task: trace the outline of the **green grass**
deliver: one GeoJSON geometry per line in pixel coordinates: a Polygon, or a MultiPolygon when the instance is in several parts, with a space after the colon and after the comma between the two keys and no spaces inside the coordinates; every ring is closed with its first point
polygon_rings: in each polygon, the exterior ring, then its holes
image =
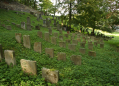
{"type": "MultiPolygon", "coordinates": [[[[6,12],[5,10],[0,9],[0,23],[3,24],[7,25],[11,25],[12,29],[10,31],[5,28],[1,26],[0,27],[0,42],[3,46],[3,50],[14,50],[16,59],[17,65],[12,68],[7,66],[4,59],[0,63],[0,86],[119,86],[119,52],[117,46],[119,43],[119,37],[117,36],[111,40],[107,42],[105,42],[105,47],[102,49],[98,46],[93,49],[96,53],[96,57],[94,57],[88,56],[88,46],[86,43],[86,54],[81,54],[79,51],[80,45],[78,44],[76,48],[76,52],[72,51],[69,50],[68,47],[64,48],[59,47],[59,45],[55,45],[45,41],[45,40],[38,37],[37,34],[38,30],[35,30],[35,25],[40,24],[42,24],[42,20],[38,21],[36,19],[34,16],[27,13],[21,17],[17,14],[14,13],[14,11],[10,11],[6,12]],[[21,71],[20,60],[20,59],[33,60],[37,62],[37,76],[29,76],[21,71]],[[57,84],[52,84],[47,82],[42,78],[42,74],[41,69],[42,67],[46,67],[46,68],[59,70],[59,80],[57,84]],[[31,45],[31,49],[26,49],[28,48],[23,47],[23,43],[20,44],[16,42],[15,37],[15,33],[21,33],[22,35],[30,35],[31,45]],[[11,24],[13,21],[17,24],[19,24],[24,21],[25,23],[26,21],[27,16],[30,16],[31,20],[31,22],[33,21],[36,23],[30,23],[33,27],[32,31],[27,31],[17,27],[11,24]],[[70,57],[72,55],[81,55],[82,57],[82,65],[78,66],[79,65],[75,65],[71,62],[70,57]],[[42,53],[36,53],[33,49],[34,42],[41,42],[42,44],[42,53]],[[54,58],[50,58],[46,55],[45,54],[45,48],[54,48],[54,58]],[[58,61],[57,58],[57,53],[60,52],[65,52],[66,54],[66,61],[58,61]],[[4,20],[9,20],[9,22],[8,22],[4,20]],[[113,46],[111,45],[109,44],[113,44],[113,46]]],[[[48,32],[48,28],[41,27],[40,28],[43,33],[48,32]]],[[[51,33],[57,32],[59,32],[55,30],[51,33]]],[[[67,33],[63,31],[63,34],[67,33]]],[[[119,34],[117,33],[112,33],[115,34],[119,34]]],[[[22,40],[23,42],[23,38],[22,37],[22,40]]],[[[43,17],[46,18],[46,16],[43,17]]],[[[53,20],[52,23],[53,25],[53,20]]],[[[64,40],[66,39],[65,37],[64,40]]]]}

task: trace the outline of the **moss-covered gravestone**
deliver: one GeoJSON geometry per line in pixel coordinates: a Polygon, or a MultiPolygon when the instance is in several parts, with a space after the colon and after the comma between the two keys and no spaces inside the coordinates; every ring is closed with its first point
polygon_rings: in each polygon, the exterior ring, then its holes
{"type": "Polygon", "coordinates": [[[31,49],[29,48],[31,48],[30,37],[29,35],[24,35],[23,38],[23,43],[24,47],[31,49]]]}
{"type": "Polygon", "coordinates": [[[58,52],[57,57],[58,55],[57,59],[59,60],[66,61],[66,53],[62,52],[58,52]]]}
{"type": "Polygon", "coordinates": [[[42,47],[41,42],[35,42],[34,45],[34,51],[40,53],[41,53],[42,49],[42,47]]]}
{"type": "Polygon", "coordinates": [[[20,43],[21,43],[21,37],[22,37],[21,33],[15,33],[15,37],[17,42],[20,43]]]}
{"type": "Polygon", "coordinates": [[[52,58],[54,57],[54,49],[52,48],[45,48],[45,53],[49,55],[51,59],[52,58]]]}
{"type": "Polygon", "coordinates": [[[70,58],[72,62],[76,65],[81,65],[81,57],[83,56],[77,55],[72,55],[70,58]]]}

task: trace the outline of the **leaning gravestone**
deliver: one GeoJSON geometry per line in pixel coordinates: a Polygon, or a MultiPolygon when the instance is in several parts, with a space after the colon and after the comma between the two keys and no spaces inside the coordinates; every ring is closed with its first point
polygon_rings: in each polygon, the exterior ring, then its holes
{"type": "Polygon", "coordinates": [[[45,48],[45,53],[48,54],[52,59],[54,56],[54,49],[50,48],[45,48]]]}
{"type": "Polygon", "coordinates": [[[39,52],[37,53],[41,53],[42,49],[41,42],[35,42],[34,45],[34,51],[39,52]]]}
{"type": "Polygon", "coordinates": [[[75,65],[81,65],[81,56],[79,55],[73,55],[70,57],[71,61],[73,61],[75,65]]]}
{"type": "Polygon", "coordinates": [[[10,25],[8,25],[6,26],[7,30],[12,30],[10,25]]]}
{"type": "Polygon", "coordinates": [[[1,43],[0,45],[0,59],[4,58],[3,57],[3,51],[1,43]]]}
{"type": "Polygon", "coordinates": [[[16,66],[16,62],[15,53],[13,50],[5,50],[4,53],[5,57],[5,61],[10,67],[11,62],[13,67],[15,64],[16,66]]]}
{"type": "Polygon", "coordinates": [[[56,45],[56,39],[58,39],[54,36],[52,37],[51,38],[51,43],[56,45]]]}
{"type": "Polygon", "coordinates": [[[75,51],[76,49],[76,45],[74,44],[69,44],[68,47],[70,50],[75,51]]]}
{"type": "Polygon", "coordinates": [[[46,78],[44,79],[48,82],[54,83],[58,83],[59,73],[59,71],[58,70],[54,70],[54,71],[43,67],[41,70],[42,70],[42,78],[46,78]]]}
{"type": "Polygon", "coordinates": [[[66,43],[62,41],[63,42],[59,42],[59,46],[62,47],[66,48],[64,47],[66,47],[66,43]]]}
{"type": "Polygon", "coordinates": [[[45,40],[49,42],[50,42],[50,37],[48,32],[45,32],[45,40]]]}
{"type": "Polygon", "coordinates": [[[21,28],[25,30],[26,29],[25,26],[25,22],[21,22],[21,28]]]}
{"type": "Polygon", "coordinates": [[[27,60],[23,59],[20,60],[21,66],[21,67],[24,73],[27,73],[31,75],[37,75],[37,72],[36,61],[27,60]]]}
{"type": "Polygon", "coordinates": [[[57,59],[59,60],[66,61],[66,53],[62,52],[58,52],[57,57],[58,55],[57,59]]]}
{"type": "Polygon", "coordinates": [[[80,53],[85,54],[85,48],[80,48],[79,51],[80,53]]]}
{"type": "Polygon", "coordinates": [[[37,32],[38,37],[43,38],[42,36],[42,32],[40,31],[37,32]]]}
{"type": "Polygon", "coordinates": [[[29,48],[31,48],[30,37],[29,35],[24,35],[23,38],[23,43],[24,47],[31,49],[29,48]]]}
{"type": "Polygon", "coordinates": [[[22,37],[21,33],[15,33],[15,37],[17,42],[20,43],[21,43],[21,37],[22,37]]]}
{"type": "Polygon", "coordinates": [[[96,57],[96,55],[95,51],[89,51],[88,54],[90,56],[96,57]]]}

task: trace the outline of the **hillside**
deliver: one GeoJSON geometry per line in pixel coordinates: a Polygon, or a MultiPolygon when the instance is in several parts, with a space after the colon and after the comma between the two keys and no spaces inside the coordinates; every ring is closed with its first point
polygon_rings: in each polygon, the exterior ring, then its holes
{"type": "MultiPolygon", "coordinates": [[[[119,71],[118,73],[119,67],[119,61],[118,63],[119,57],[119,50],[115,45],[119,44],[119,36],[116,36],[112,39],[108,41],[104,41],[104,48],[99,47],[101,46],[99,45],[103,43],[100,38],[97,40],[92,39],[93,37],[87,37],[89,36],[79,33],[75,33],[74,39],[73,37],[72,39],[73,33],[68,34],[68,38],[64,36],[64,34],[67,34],[67,32],[63,30],[61,35],[55,28],[53,24],[54,22],[53,18],[50,16],[42,16],[44,20],[46,18],[51,18],[51,25],[52,33],[50,36],[49,34],[50,40],[48,41],[45,40],[45,33],[49,31],[48,27],[44,27],[43,24],[43,20],[41,20],[37,21],[37,18],[30,14],[25,12],[20,12],[16,13],[16,11],[10,11],[12,10],[7,11],[4,9],[0,9],[0,43],[2,46],[3,51],[8,50],[12,50],[15,52],[16,64],[14,67],[10,67],[6,64],[5,59],[5,55],[4,58],[1,60],[0,65],[0,86],[119,86],[119,71]],[[21,59],[36,61],[37,71],[37,76],[30,76],[26,73],[23,73],[20,62],[21,59]],[[40,70],[44,67],[53,70],[58,70],[59,74],[58,83],[54,84],[52,84],[48,82],[43,78],[42,77],[42,70],[40,70]],[[25,25],[27,25],[27,17],[30,17],[32,29],[31,31],[27,30],[21,29],[20,24],[21,26],[21,22],[25,22],[25,25]],[[23,36],[25,35],[29,35],[30,37],[31,47],[30,49],[23,46],[23,36]],[[80,55],[81,57],[81,65],[75,65],[73,61],[72,63],[71,56],[74,55],[80,55]],[[36,42],[41,42],[42,46],[42,50],[40,54],[34,51],[34,43],[36,42]],[[59,36],[63,36],[63,40],[61,40],[57,37],[56,45],[51,43],[51,39],[54,35],[54,33],[58,33],[58,37],[59,36]],[[78,40],[76,47],[74,51],[69,49],[69,44],[73,44],[75,42],[72,40],[76,40],[79,38],[81,39],[80,43],[78,40]],[[45,49],[46,48],[50,48],[54,49],[54,54],[53,58],[46,54],[45,49]],[[58,52],[62,52],[66,54],[66,60],[62,61],[63,60],[58,60],[58,52]],[[78,51],[82,48],[80,44],[83,42],[83,38],[86,38],[85,42],[85,54],[84,54],[78,51]],[[18,43],[15,38],[15,33],[21,33],[22,37],[21,38],[21,43],[18,43]],[[63,41],[67,43],[65,48],[58,45],[60,41],[63,41]],[[93,49],[91,50],[88,48],[88,44],[91,40],[93,44],[93,49]],[[88,55],[89,51],[95,51],[96,52],[96,56],[92,56],[88,55]],[[41,31],[43,35],[43,38],[41,38],[37,35],[38,31],[41,31]],[[37,30],[36,31],[35,26],[39,25],[41,30],[37,30]],[[11,30],[7,30],[7,26],[11,26],[11,30]],[[68,39],[72,42],[69,43],[65,41],[68,39]],[[94,41],[97,41],[97,47],[95,44],[94,46],[94,41]],[[110,45],[110,43],[112,44],[114,45],[110,45]],[[80,35],[80,37],[77,36],[80,35]]],[[[119,33],[115,33],[115,34],[119,34],[119,33]]]]}

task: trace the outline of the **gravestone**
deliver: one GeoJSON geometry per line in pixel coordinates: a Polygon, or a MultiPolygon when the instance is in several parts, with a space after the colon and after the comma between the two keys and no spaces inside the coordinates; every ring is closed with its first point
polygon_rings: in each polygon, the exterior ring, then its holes
{"type": "Polygon", "coordinates": [[[59,75],[59,71],[58,70],[54,70],[54,71],[43,67],[41,70],[42,70],[42,78],[46,78],[44,79],[48,82],[54,83],[58,83],[59,75]]]}
{"type": "Polygon", "coordinates": [[[64,47],[66,47],[66,43],[62,41],[63,42],[59,42],[59,46],[62,47],[66,48],[64,47]]]}
{"type": "Polygon", "coordinates": [[[88,54],[90,56],[96,57],[96,55],[95,51],[89,51],[88,54]]]}
{"type": "Polygon", "coordinates": [[[30,17],[27,17],[27,30],[31,30],[31,22],[30,17]]]}
{"type": "Polygon", "coordinates": [[[54,49],[52,48],[45,48],[45,53],[49,55],[51,59],[52,58],[54,57],[54,49]]]}
{"type": "Polygon", "coordinates": [[[56,39],[58,39],[54,36],[52,37],[51,38],[51,43],[56,45],[56,39]]]}
{"type": "Polygon", "coordinates": [[[49,34],[52,35],[52,29],[49,29],[49,34]]]}
{"type": "Polygon", "coordinates": [[[31,28],[32,26],[31,25],[27,25],[27,30],[31,31],[32,29],[31,28]]]}
{"type": "Polygon", "coordinates": [[[97,46],[99,44],[96,42],[94,42],[94,45],[97,46]]]}
{"type": "Polygon", "coordinates": [[[21,27],[20,24],[16,24],[16,25],[19,29],[21,27]]]}
{"type": "Polygon", "coordinates": [[[37,75],[37,72],[36,61],[27,60],[23,59],[21,59],[20,62],[22,70],[24,73],[28,73],[30,75],[37,75]]]}
{"type": "Polygon", "coordinates": [[[3,57],[3,51],[1,43],[0,46],[0,61],[3,57]]]}
{"type": "Polygon", "coordinates": [[[68,38],[68,34],[64,34],[65,37],[68,38]]]}
{"type": "Polygon", "coordinates": [[[43,38],[42,33],[43,32],[39,31],[37,33],[38,37],[43,38]]]}
{"type": "Polygon", "coordinates": [[[62,29],[60,29],[59,32],[59,34],[62,34],[62,29]]]}
{"type": "Polygon", "coordinates": [[[104,43],[100,43],[100,48],[104,48],[104,43]]]}
{"type": "Polygon", "coordinates": [[[66,61],[66,53],[62,52],[58,52],[57,57],[58,55],[57,59],[59,60],[66,61]]]}
{"type": "Polygon", "coordinates": [[[80,53],[85,54],[85,48],[80,48],[79,51],[80,53]]]}
{"type": "Polygon", "coordinates": [[[94,38],[95,37],[91,36],[91,41],[94,42],[94,38]]]}
{"type": "Polygon", "coordinates": [[[78,45],[78,41],[76,40],[72,40],[72,44],[78,45]]]}
{"type": "Polygon", "coordinates": [[[6,26],[7,30],[12,30],[10,25],[8,25],[6,26]]]}
{"type": "Polygon", "coordinates": [[[58,33],[55,32],[54,35],[56,37],[58,37],[58,33]]]}
{"type": "Polygon", "coordinates": [[[70,39],[66,39],[66,43],[71,43],[71,40],[70,39]]]}
{"type": "Polygon", "coordinates": [[[68,47],[70,50],[75,51],[76,49],[76,45],[74,44],[69,44],[68,47]]]}
{"type": "Polygon", "coordinates": [[[25,30],[26,29],[25,26],[25,22],[21,22],[21,28],[25,30]]]}
{"type": "Polygon", "coordinates": [[[81,42],[81,39],[79,38],[76,39],[78,40],[76,41],[81,42]]]}
{"type": "Polygon", "coordinates": [[[87,41],[89,42],[90,41],[90,37],[87,37],[87,41]]]}
{"type": "Polygon", "coordinates": [[[80,38],[82,36],[79,34],[78,33],[77,38],[80,38]]]}
{"type": "Polygon", "coordinates": [[[20,43],[21,43],[21,37],[22,37],[21,33],[15,33],[15,37],[17,42],[20,43]]]}
{"type": "Polygon", "coordinates": [[[92,43],[88,43],[88,49],[93,50],[93,44],[92,43]]]}
{"type": "Polygon", "coordinates": [[[50,36],[48,32],[45,32],[45,40],[49,42],[50,42],[50,36]]]}
{"type": "Polygon", "coordinates": [[[81,65],[81,56],[79,55],[72,55],[70,58],[72,62],[76,65],[81,65]]]}
{"type": "Polygon", "coordinates": [[[80,45],[81,47],[85,48],[85,42],[81,42],[80,45]]]}
{"type": "Polygon", "coordinates": [[[60,40],[63,40],[63,36],[61,34],[59,37],[60,40]]]}
{"type": "Polygon", "coordinates": [[[7,65],[11,66],[9,65],[12,64],[12,66],[16,65],[16,63],[15,52],[12,50],[4,50],[5,59],[5,63],[6,61],[7,65]]]}
{"type": "Polygon", "coordinates": [[[41,42],[35,42],[34,45],[34,51],[40,53],[42,52],[42,47],[41,42]]]}
{"type": "Polygon", "coordinates": [[[31,48],[30,37],[29,35],[23,35],[23,43],[24,47],[25,47],[30,49],[31,48]]]}

